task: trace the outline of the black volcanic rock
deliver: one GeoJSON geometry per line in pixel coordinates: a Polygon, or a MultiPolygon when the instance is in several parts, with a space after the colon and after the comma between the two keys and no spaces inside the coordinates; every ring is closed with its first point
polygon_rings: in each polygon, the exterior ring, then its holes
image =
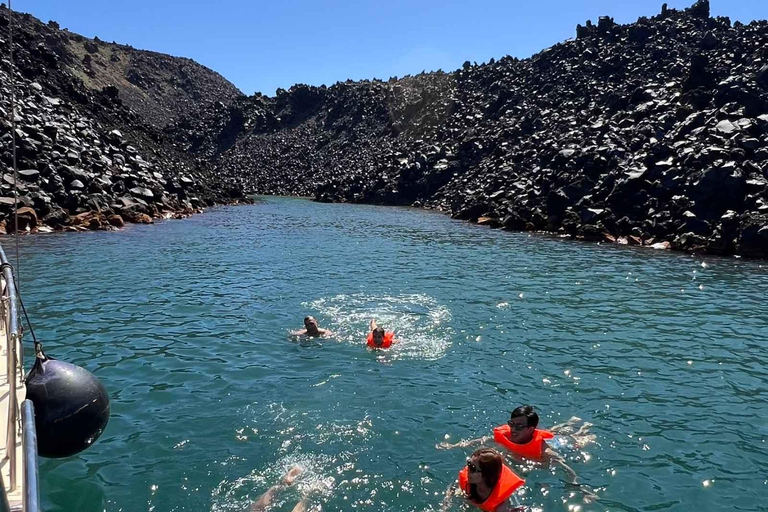
{"type": "MultiPolygon", "coordinates": [[[[125,192],[124,180],[128,180],[145,202],[145,213],[154,216],[166,216],[181,212],[189,212],[209,204],[243,200],[242,190],[234,183],[223,180],[193,158],[178,150],[152,122],[166,125],[172,117],[197,112],[200,106],[240,96],[236,89],[215,74],[185,60],[123,48],[123,57],[130,56],[135,68],[141,61],[145,67],[166,69],[167,74],[153,78],[158,85],[175,80],[179,66],[187,70],[192,82],[187,93],[199,99],[192,108],[190,101],[181,101],[178,95],[160,95],[156,103],[144,101],[153,90],[142,90],[143,101],[158,118],[142,114],[141,108],[131,109],[120,99],[126,92],[117,68],[108,75],[94,75],[98,82],[91,82],[77,71],[80,60],[74,47],[81,44],[91,65],[105,48],[115,52],[117,47],[62,31],[54,24],[44,25],[29,15],[14,13],[15,33],[16,140],[19,169],[18,186],[21,204],[32,209],[43,225],[29,221],[25,226],[42,230],[46,226],[62,228],[69,218],[91,211],[107,214],[119,213],[114,206],[125,192]],[[195,205],[188,194],[163,190],[166,183],[181,176],[191,181],[187,188],[198,198],[195,205]],[[108,79],[119,85],[106,85],[108,79]]],[[[1,196],[13,196],[12,147],[13,139],[10,98],[11,66],[5,58],[0,64],[0,151],[1,196]]],[[[76,223],[79,228],[110,229],[108,222],[76,223]]],[[[0,203],[0,224],[12,216],[12,209],[0,203]]],[[[0,11],[0,26],[8,27],[10,13],[4,6],[0,11]]],[[[0,38],[0,53],[8,55],[8,43],[0,38]]]]}
{"type": "MultiPolygon", "coordinates": [[[[458,70],[379,80],[347,81],[320,87],[298,85],[269,97],[258,94],[246,98],[216,75],[188,61],[84,38],[22,15],[17,62],[24,106],[18,131],[21,168],[40,172],[20,176],[26,206],[34,207],[43,223],[59,221],[61,208],[72,216],[99,210],[101,216],[82,216],[87,225],[109,226],[109,215],[146,223],[148,215],[241,198],[246,193],[309,195],[318,200],[425,206],[494,227],[519,230],[548,230],[577,238],[768,258],[768,34],[768,22],[732,23],[726,18],[711,18],[709,1],[700,0],[686,10],[661,8],[661,14],[622,26],[607,16],[577,27],[577,38],[554,46],[522,61],[508,56],[482,64],[467,62],[458,70]]],[[[8,168],[10,127],[5,114],[0,123],[0,162],[8,168]]],[[[2,181],[0,195],[12,196],[10,184],[2,181]]],[[[0,197],[0,217],[9,211],[0,197]]],[[[8,70],[3,67],[3,88],[7,88],[8,70]]],[[[7,11],[0,13],[0,24],[7,23],[7,11]]]]}
{"type": "Polygon", "coordinates": [[[709,2],[702,0],[685,10],[662,8],[661,15],[620,26],[608,17],[577,27],[577,39],[556,45],[526,60],[505,57],[482,65],[467,63],[454,73],[434,72],[385,81],[340,82],[329,87],[296,86],[271,98],[260,95],[235,99],[231,106],[207,109],[205,117],[180,119],[165,130],[181,147],[215,161],[219,172],[251,193],[314,195],[317,200],[417,205],[447,211],[454,216],[512,229],[545,229],[587,239],[630,237],[631,242],[729,254],[761,255],[763,209],[768,209],[764,180],[768,177],[768,49],[768,23],[733,24],[726,18],[711,18],[709,2]]]}

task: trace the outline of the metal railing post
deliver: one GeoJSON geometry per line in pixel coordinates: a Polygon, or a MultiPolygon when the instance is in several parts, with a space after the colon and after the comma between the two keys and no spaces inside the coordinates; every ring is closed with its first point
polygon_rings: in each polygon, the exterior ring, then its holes
{"type": "MultiPolygon", "coordinates": [[[[23,415],[20,410],[17,396],[19,380],[23,375],[20,349],[22,334],[19,323],[16,288],[13,271],[8,262],[7,256],[0,245],[0,261],[3,265],[2,272],[5,283],[5,290],[2,290],[2,305],[0,319],[5,329],[7,348],[7,374],[9,389],[8,421],[5,441],[7,458],[9,466],[9,491],[14,492],[19,484],[19,477],[17,469],[18,460],[16,454],[17,434],[23,415]]],[[[32,408],[32,433],[35,439],[30,441],[30,445],[34,452],[32,464],[35,476],[37,474],[36,441],[36,433],[34,429],[34,412],[32,408]]],[[[34,506],[38,508],[37,487],[38,483],[35,477],[33,490],[35,497],[24,496],[24,512],[31,511],[37,512],[37,508],[31,509],[26,506],[27,499],[31,499],[34,506]]],[[[22,439],[23,457],[22,464],[26,471],[28,464],[25,445],[26,432],[22,439]]],[[[2,507],[7,505],[7,494],[3,485],[2,499],[0,499],[0,512],[4,511],[2,507]]],[[[29,494],[30,490],[25,486],[25,494],[29,494]]]]}
{"type": "Polygon", "coordinates": [[[9,343],[13,346],[8,348],[7,372],[9,384],[9,408],[6,445],[6,452],[8,455],[10,464],[9,469],[10,478],[9,485],[11,492],[15,491],[17,486],[16,453],[17,423],[18,419],[17,412],[18,407],[17,398],[16,365],[16,355],[17,351],[16,347],[17,335],[11,332],[7,337],[9,343]]]}
{"type": "Polygon", "coordinates": [[[35,422],[34,403],[30,400],[24,400],[22,404],[23,438],[24,475],[25,479],[24,512],[39,512],[39,481],[37,451],[37,440],[35,422]]]}

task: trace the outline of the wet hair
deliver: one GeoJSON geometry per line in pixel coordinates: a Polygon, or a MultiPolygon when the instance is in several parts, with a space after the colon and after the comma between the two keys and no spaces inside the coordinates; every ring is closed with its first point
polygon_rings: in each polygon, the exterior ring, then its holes
{"type": "Polygon", "coordinates": [[[304,319],[304,325],[305,325],[310,322],[313,318],[312,316],[306,316],[304,319]]]}
{"type": "MultiPolygon", "coordinates": [[[[493,449],[487,448],[482,448],[475,451],[471,457],[477,461],[477,467],[481,474],[483,481],[489,489],[493,489],[499,481],[501,475],[503,463],[503,459],[500,453],[493,449]]],[[[478,494],[476,485],[470,483],[469,490],[469,499],[476,503],[482,503],[483,501],[478,494]]]]}
{"type": "Polygon", "coordinates": [[[526,405],[515,408],[511,413],[511,419],[518,417],[525,417],[527,422],[527,427],[537,427],[539,422],[539,418],[533,407],[529,405],[526,405]]]}
{"type": "Polygon", "coordinates": [[[385,335],[385,331],[382,327],[378,327],[372,331],[375,340],[378,334],[379,335],[383,341],[385,335]]]}

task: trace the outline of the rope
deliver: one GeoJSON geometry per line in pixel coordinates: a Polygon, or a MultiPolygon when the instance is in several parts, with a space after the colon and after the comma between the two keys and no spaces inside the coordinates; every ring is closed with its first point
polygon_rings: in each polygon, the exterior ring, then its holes
{"type": "MultiPolygon", "coordinates": [[[[35,350],[37,354],[42,353],[42,345],[37,339],[33,327],[31,323],[21,296],[19,288],[14,276],[13,282],[16,290],[18,300],[21,307],[32,337],[34,342],[35,350]]],[[[10,269],[13,277],[14,271],[13,267],[10,263],[6,262],[0,264],[0,273],[2,273],[6,268],[10,269]]]]}
{"type": "MultiPolygon", "coordinates": [[[[12,131],[14,182],[14,229],[16,264],[17,273],[20,268],[20,257],[18,227],[18,176],[17,153],[16,127],[15,82],[15,78],[14,73],[15,69],[13,51],[14,22],[11,0],[8,0],[9,20],[9,31],[10,75],[12,131]]],[[[20,275],[17,274],[14,281],[18,290],[20,275]]]]}

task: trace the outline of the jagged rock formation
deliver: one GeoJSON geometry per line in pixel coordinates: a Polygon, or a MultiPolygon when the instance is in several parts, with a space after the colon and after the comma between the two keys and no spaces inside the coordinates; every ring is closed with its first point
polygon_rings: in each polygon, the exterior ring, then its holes
{"type": "MultiPolygon", "coordinates": [[[[220,88],[221,100],[215,96],[218,76],[209,71],[208,80],[200,79],[201,66],[172,58],[89,41],[79,36],[58,30],[55,24],[44,25],[31,16],[14,13],[15,29],[14,52],[16,95],[16,132],[19,178],[17,186],[20,195],[19,228],[44,231],[54,229],[111,229],[127,222],[151,222],[154,217],[182,216],[217,202],[234,202],[243,199],[242,190],[223,180],[199,162],[177,150],[154,124],[166,125],[172,116],[191,115],[207,105],[231,100],[238,94],[234,86],[220,88]],[[194,86],[188,86],[185,93],[155,93],[168,85],[159,80],[148,80],[144,87],[128,87],[120,81],[120,73],[105,67],[92,57],[90,64],[102,70],[88,74],[85,82],[74,69],[78,45],[83,45],[89,55],[99,55],[104,47],[130,62],[126,66],[128,80],[144,58],[146,66],[174,76],[180,68],[195,73],[194,86]],[[203,99],[193,106],[195,95],[203,99]],[[149,111],[161,114],[157,120],[149,111]]],[[[15,229],[15,223],[11,221],[14,204],[13,149],[13,124],[11,120],[11,71],[8,34],[9,11],[3,7],[0,11],[0,51],[3,57],[0,67],[0,190],[0,232],[15,229]]]]}
{"type": "MultiPolygon", "coordinates": [[[[523,60],[507,57],[481,65],[467,62],[454,73],[435,72],[397,79],[338,83],[330,87],[295,86],[271,96],[244,97],[221,77],[191,62],[80,37],[21,15],[16,59],[24,102],[19,114],[22,168],[28,170],[24,203],[40,218],[69,218],[103,212],[108,216],[137,206],[148,216],[241,196],[241,192],[310,195],[321,201],[344,201],[421,206],[445,211],[454,216],[510,230],[544,230],[583,239],[768,258],[768,22],[760,21],[745,25],[710,16],[709,1],[701,0],[682,12],[662,5],[661,14],[621,26],[608,16],[576,27],[576,38],[523,60]]],[[[8,123],[0,125],[1,163],[9,166],[8,123]]],[[[7,215],[8,178],[6,169],[0,202],[0,216],[7,215]]],[[[0,11],[0,29],[7,25],[7,13],[0,11]]],[[[7,81],[8,63],[4,62],[0,79],[7,81]]]]}
{"type": "Polygon", "coordinates": [[[683,12],[663,7],[661,15],[618,26],[610,17],[577,28],[577,38],[545,50],[526,61],[507,57],[480,66],[468,62],[456,73],[429,73],[400,80],[347,82],[325,87],[296,86],[271,98],[260,96],[236,99],[230,107],[210,113],[204,121],[185,119],[168,127],[181,145],[216,161],[220,172],[252,192],[315,195],[318,200],[410,204],[444,210],[456,217],[514,230],[546,230],[580,238],[724,254],[768,257],[768,28],[765,20],[744,25],[722,18],[709,18],[709,1],[701,0],[683,12]]]}

